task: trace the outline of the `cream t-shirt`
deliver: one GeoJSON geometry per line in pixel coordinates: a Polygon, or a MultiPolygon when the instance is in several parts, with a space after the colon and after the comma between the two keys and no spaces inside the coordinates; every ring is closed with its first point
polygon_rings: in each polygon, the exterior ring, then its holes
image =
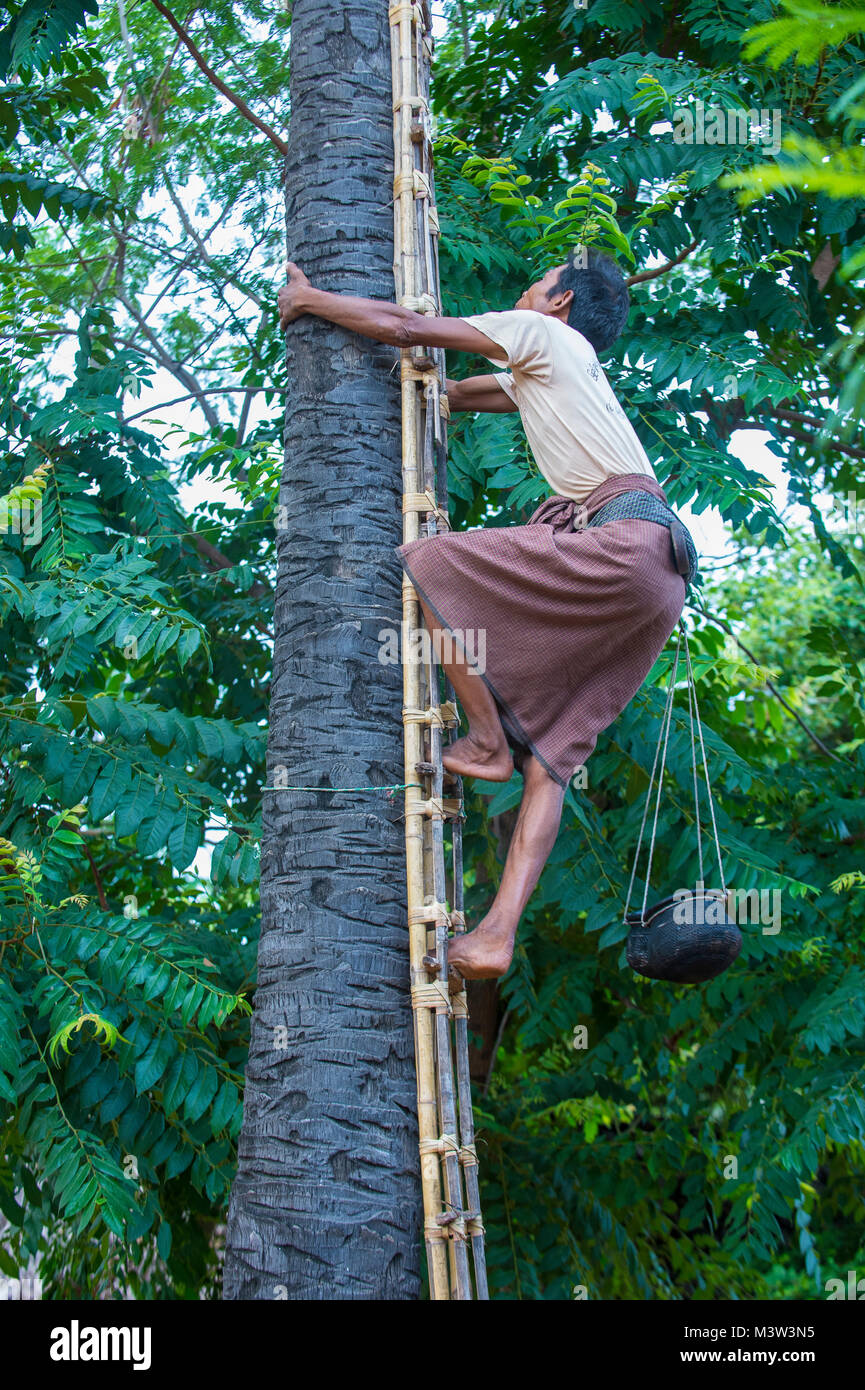
{"type": "Polygon", "coordinates": [[[506,350],[508,371],[497,373],[495,379],[517,405],[528,441],[540,473],[558,494],[582,502],[607,476],[634,473],[656,476],[637,435],[612,390],[589,341],[563,321],[533,310],[516,309],[461,317],[506,350]]]}

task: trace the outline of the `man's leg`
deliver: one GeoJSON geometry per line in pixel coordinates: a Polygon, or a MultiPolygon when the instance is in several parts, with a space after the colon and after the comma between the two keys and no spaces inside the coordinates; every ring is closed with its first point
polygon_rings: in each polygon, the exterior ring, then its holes
{"type": "Polygon", "coordinates": [[[490,910],[475,930],[449,941],[448,960],[466,979],[497,977],[505,973],[510,966],[518,923],[555,843],[562,814],[564,790],[531,754],[523,761],[524,789],[517,822],[509,847],[500,886],[490,910]]]}
{"type": "Polygon", "coordinates": [[[513,773],[513,759],[502,728],[495,702],[485,683],[466,661],[444,659],[450,640],[441,625],[427,607],[423,600],[419,599],[427,627],[433,642],[433,648],[469,720],[469,729],[466,735],[444,748],[442,762],[447,771],[463,776],[473,776],[492,781],[508,781],[513,773]]]}

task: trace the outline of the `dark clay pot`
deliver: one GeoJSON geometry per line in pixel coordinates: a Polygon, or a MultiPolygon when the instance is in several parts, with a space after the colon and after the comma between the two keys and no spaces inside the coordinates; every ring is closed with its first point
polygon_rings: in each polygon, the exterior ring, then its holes
{"type": "Polygon", "coordinates": [[[741,950],[742,938],[739,928],[727,913],[725,895],[719,890],[682,891],[645,910],[629,913],[625,920],[630,929],[626,944],[628,965],[644,977],[679,983],[701,983],[716,977],[730,966],[741,950]]]}

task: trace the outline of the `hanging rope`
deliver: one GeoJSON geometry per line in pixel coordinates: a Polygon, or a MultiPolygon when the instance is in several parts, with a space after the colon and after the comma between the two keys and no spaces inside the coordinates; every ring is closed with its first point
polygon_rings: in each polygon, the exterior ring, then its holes
{"type": "MultiPolygon", "coordinates": [[[[451,797],[443,796],[443,731],[455,731],[458,722],[454,692],[448,688],[442,701],[439,672],[430,642],[422,643],[426,658],[407,660],[406,654],[420,650],[413,636],[423,625],[416,589],[403,577],[403,633],[406,869],[411,991],[415,1039],[420,1161],[430,1293],[432,1300],[488,1298],[468,1058],[468,1015],[464,988],[453,996],[447,987],[447,931],[464,932],[462,845],[462,787],[451,797]],[[450,876],[445,859],[445,825],[450,826],[450,876]],[[423,795],[419,797],[411,779],[423,777],[423,795]]],[[[429,97],[429,70],[432,51],[431,14],[426,0],[398,0],[389,6],[394,110],[394,277],[398,303],[424,314],[439,315],[441,304],[429,97]]],[[[403,483],[403,538],[406,542],[447,529],[445,350],[416,348],[401,352],[403,483]]]]}

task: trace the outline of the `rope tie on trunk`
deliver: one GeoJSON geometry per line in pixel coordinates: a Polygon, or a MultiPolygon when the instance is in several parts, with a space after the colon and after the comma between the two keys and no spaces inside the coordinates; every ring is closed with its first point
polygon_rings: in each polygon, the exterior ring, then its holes
{"type": "Polygon", "coordinates": [[[393,26],[401,23],[403,19],[408,19],[410,23],[420,23],[421,15],[419,8],[408,0],[396,0],[393,4],[389,5],[388,12],[389,23],[393,26]]]}
{"type": "Polygon", "coordinates": [[[433,494],[428,491],[423,493],[405,493],[402,500],[402,512],[420,512],[435,516],[436,520],[443,529],[450,530],[450,525],[448,515],[437,503],[433,494]]]}
{"type": "Polygon", "coordinates": [[[459,1141],[455,1135],[444,1134],[435,1139],[421,1140],[419,1147],[421,1155],[432,1153],[442,1154],[446,1152],[460,1153],[459,1141]]]}
{"type": "Polygon", "coordinates": [[[451,725],[457,725],[459,721],[455,703],[446,701],[439,705],[435,705],[423,708],[404,707],[402,713],[403,723],[418,723],[428,725],[435,728],[442,729],[451,725]]]}
{"type": "Polygon", "coordinates": [[[404,192],[408,192],[420,198],[430,198],[430,187],[429,180],[422,171],[415,169],[410,174],[398,175],[393,182],[393,190],[396,197],[404,192]]]}
{"type": "Polygon", "coordinates": [[[434,296],[426,293],[418,296],[408,295],[400,297],[399,302],[400,306],[431,316],[438,316],[438,305],[434,296]]]}
{"type": "Polygon", "coordinates": [[[413,1009],[420,1009],[433,1008],[438,1012],[446,1013],[450,1016],[452,1012],[452,1006],[451,999],[447,985],[439,980],[434,980],[429,982],[411,986],[411,1000],[413,1009]]]}
{"type": "Polygon", "coordinates": [[[434,901],[419,907],[410,908],[408,914],[408,920],[410,924],[417,922],[427,922],[434,923],[441,920],[450,928],[452,915],[449,911],[446,904],[434,901]]]}

